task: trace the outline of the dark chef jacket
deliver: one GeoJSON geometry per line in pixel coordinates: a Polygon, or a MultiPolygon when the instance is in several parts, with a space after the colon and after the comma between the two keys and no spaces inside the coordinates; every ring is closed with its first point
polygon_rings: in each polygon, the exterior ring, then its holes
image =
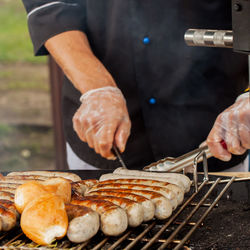
{"type": "MultiPolygon", "coordinates": [[[[36,55],[43,55],[48,53],[44,46],[44,42],[55,35],[70,30],[81,30],[87,34],[92,50],[113,76],[118,86],[125,96],[132,124],[132,131],[123,158],[127,165],[131,168],[140,168],[154,161],[167,156],[175,157],[194,149],[205,140],[218,114],[233,103],[238,95],[242,93],[247,85],[247,57],[233,52],[229,49],[188,47],[185,43],[183,38],[185,31],[190,28],[231,29],[231,10],[230,1],[224,0],[89,0],[62,0],[58,1],[38,0],[23,0],[28,14],[28,24],[36,55]]],[[[80,104],[79,100],[80,94],[65,76],[63,91],[63,104],[64,126],[67,141],[78,156],[88,163],[101,168],[109,169],[119,166],[118,161],[108,161],[98,155],[84,143],[80,141],[72,127],[72,118],[80,104]]],[[[244,157],[236,157],[229,165],[217,160],[209,163],[210,170],[221,170],[239,163],[244,157]]]]}

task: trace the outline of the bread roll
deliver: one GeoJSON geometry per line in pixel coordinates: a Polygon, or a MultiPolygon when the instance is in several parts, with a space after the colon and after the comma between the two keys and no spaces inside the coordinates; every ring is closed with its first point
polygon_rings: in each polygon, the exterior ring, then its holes
{"type": "Polygon", "coordinates": [[[68,223],[68,219],[63,199],[57,195],[51,194],[47,194],[41,196],[28,204],[23,211],[21,218],[21,227],[25,235],[33,241],[38,244],[43,245],[47,245],[56,239],[59,239],[65,236],[67,232],[68,223]]]}
{"type": "Polygon", "coordinates": [[[47,192],[44,187],[43,185],[36,181],[30,181],[26,183],[19,186],[16,190],[14,199],[15,205],[19,213],[22,213],[25,207],[28,203],[41,196],[47,194],[47,192]]]}
{"type": "Polygon", "coordinates": [[[63,199],[65,203],[69,203],[71,200],[71,182],[68,180],[63,178],[57,177],[59,178],[52,178],[47,180],[42,183],[44,185],[45,191],[46,189],[49,193],[53,193],[59,196],[63,199]]]}

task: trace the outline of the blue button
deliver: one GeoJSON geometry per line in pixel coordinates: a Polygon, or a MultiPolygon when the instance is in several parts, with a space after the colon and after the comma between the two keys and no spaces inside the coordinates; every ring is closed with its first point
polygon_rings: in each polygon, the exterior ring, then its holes
{"type": "Polygon", "coordinates": [[[150,98],[149,101],[150,104],[156,104],[156,99],[154,98],[150,98]]]}
{"type": "Polygon", "coordinates": [[[143,43],[146,45],[150,43],[150,41],[149,37],[144,37],[143,39],[143,43]]]}

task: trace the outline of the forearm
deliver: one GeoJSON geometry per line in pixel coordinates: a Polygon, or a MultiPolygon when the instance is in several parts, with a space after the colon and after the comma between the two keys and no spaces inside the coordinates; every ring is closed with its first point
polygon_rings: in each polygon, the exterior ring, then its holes
{"type": "Polygon", "coordinates": [[[91,49],[88,40],[86,36],[83,32],[79,31],[68,31],[50,38],[45,44],[45,46],[50,53],[69,79],[78,90],[83,94],[92,89],[99,88],[107,86],[116,86],[115,82],[111,75],[100,61],[96,58],[91,49]]]}

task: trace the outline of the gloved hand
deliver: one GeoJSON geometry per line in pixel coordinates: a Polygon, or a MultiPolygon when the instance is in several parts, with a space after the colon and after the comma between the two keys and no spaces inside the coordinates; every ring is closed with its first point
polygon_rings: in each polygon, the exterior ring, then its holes
{"type": "Polygon", "coordinates": [[[82,103],[73,118],[73,125],[74,129],[81,140],[88,143],[89,147],[94,148],[94,150],[102,156],[108,159],[116,159],[111,150],[114,143],[122,153],[125,149],[126,143],[130,133],[131,124],[126,105],[126,102],[121,91],[116,87],[107,86],[107,87],[100,88],[91,90],[82,95],[80,99],[82,103]]]}
{"type": "Polygon", "coordinates": [[[214,157],[218,158],[224,161],[229,161],[231,158],[231,154],[240,155],[244,153],[248,149],[250,149],[250,98],[249,93],[244,93],[238,97],[235,103],[224,111],[218,116],[212,129],[206,141],[209,148],[214,157]],[[222,141],[226,141],[227,149],[223,148],[222,141]]]}

